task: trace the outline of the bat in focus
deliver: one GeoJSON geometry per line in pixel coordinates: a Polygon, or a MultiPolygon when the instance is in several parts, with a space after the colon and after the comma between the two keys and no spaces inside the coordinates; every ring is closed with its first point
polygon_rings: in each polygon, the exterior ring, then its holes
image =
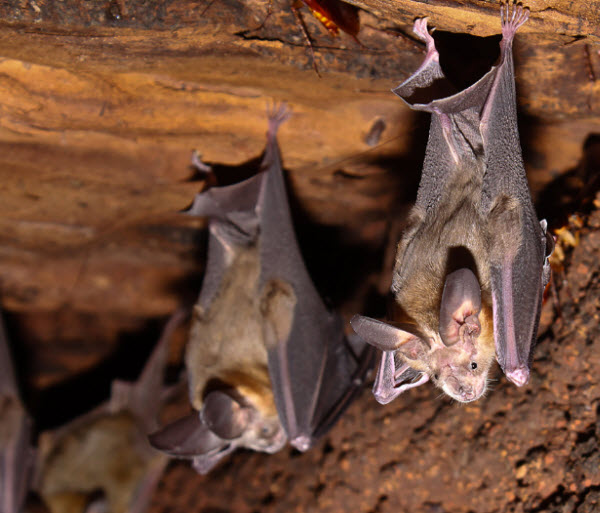
{"type": "Polygon", "coordinates": [[[0,513],[20,513],[29,487],[31,474],[33,469],[34,451],[30,444],[32,429],[32,422],[20,399],[16,378],[8,345],[8,340],[2,318],[0,314],[0,513]]]}
{"type": "Polygon", "coordinates": [[[518,386],[528,383],[533,348],[535,344],[544,288],[550,276],[548,257],[552,251],[553,239],[546,231],[546,221],[539,222],[532,203],[522,159],[517,122],[512,44],[516,31],[528,18],[528,10],[510,2],[501,6],[502,41],[499,62],[477,82],[464,90],[456,91],[443,74],[434,40],[427,30],[426,18],[415,21],[414,32],[427,43],[427,53],[421,68],[394,90],[411,108],[432,113],[429,137],[417,199],[397,249],[392,285],[399,324],[392,325],[357,315],[350,322],[359,336],[383,351],[373,391],[377,400],[385,405],[406,390],[430,380],[457,401],[466,402],[478,399],[486,392],[489,370],[495,357],[508,379],[518,386]]]}
{"type": "Polygon", "coordinates": [[[110,401],[55,431],[41,434],[39,444],[38,472],[36,478],[36,489],[51,513],[89,513],[101,511],[111,513],[141,513],[146,509],[155,486],[161,476],[168,459],[164,454],[151,448],[146,436],[157,428],[157,415],[168,393],[163,386],[164,370],[167,361],[169,341],[173,332],[187,314],[180,309],[171,317],[137,381],[133,383],[113,381],[110,401]]]}
{"type": "Polygon", "coordinates": [[[288,440],[298,450],[306,450],[331,427],[360,390],[372,362],[371,348],[358,339],[347,340],[341,319],[326,309],[308,274],[297,243],[290,212],[276,135],[279,126],[289,115],[283,105],[270,112],[266,147],[259,174],[233,185],[211,188],[196,196],[189,214],[209,217],[208,254],[204,280],[194,314],[186,355],[190,401],[194,410],[190,415],[168,425],[150,437],[151,444],[173,456],[191,458],[197,472],[206,473],[224,456],[239,447],[270,453],[280,450],[288,440]]]}

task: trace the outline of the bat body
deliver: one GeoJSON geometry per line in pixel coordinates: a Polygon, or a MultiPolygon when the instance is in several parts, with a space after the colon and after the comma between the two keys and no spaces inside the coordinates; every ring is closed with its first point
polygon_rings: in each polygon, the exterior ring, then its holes
{"type": "Polygon", "coordinates": [[[94,511],[104,511],[112,513],[141,513],[146,509],[153,490],[168,460],[166,456],[149,445],[146,435],[157,428],[157,415],[162,403],[164,369],[168,354],[168,344],[172,333],[184,316],[184,311],[179,311],[173,315],[165,327],[162,336],[145,366],[138,381],[132,384],[118,381],[113,382],[111,400],[53,433],[42,433],[40,440],[39,472],[37,479],[37,490],[51,513],[90,513],[94,511]]]}
{"type": "Polygon", "coordinates": [[[341,319],[327,311],[311,281],[299,251],[291,218],[276,136],[277,128],[289,116],[282,106],[270,114],[266,148],[260,172],[248,180],[227,187],[213,187],[197,196],[190,210],[191,215],[209,216],[209,234],[208,257],[204,280],[195,311],[186,355],[190,400],[195,410],[190,416],[166,427],[151,437],[153,445],[175,456],[192,458],[196,471],[207,473],[224,455],[240,446],[270,453],[280,450],[288,439],[298,450],[306,450],[334,423],[359,390],[364,377],[370,366],[370,350],[360,342],[357,350],[366,350],[358,359],[344,335],[341,319]]]}
{"type": "Polygon", "coordinates": [[[548,258],[552,239],[546,233],[545,221],[539,222],[534,211],[523,166],[517,128],[512,43],[516,30],[527,20],[528,12],[518,5],[502,5],[502,35],[500,60],[485,76],[463,91],[454,91],[442,72],[437,51],[424,19],[416,20],[414,32],[427,43],[427,56],[418,71],[394,90],[412,109],[432,112],[429,140],[416,203],[411,213],[408,227],[398,245],[392,285],[400,325],[394,326],[360,316],[354,318],[351,323],[360,336],[384,351],[373,391],[380,402],[388,402],[405,390],[431,380],[454,399],[465,403],[479,398],[486,390],[488,373],[495,356],[509,380],[521,387],[528,381],[531,356],[537,332],[543,289],[549,277],[548,258]]]}
{"type": "Polygon", "coordinates": [[[33,450],[30,444],[32,422],[21,402],[3,321],[0,316],[0,513],[20,513],[29,487],[31,471],[33,467],[33,450]]]}

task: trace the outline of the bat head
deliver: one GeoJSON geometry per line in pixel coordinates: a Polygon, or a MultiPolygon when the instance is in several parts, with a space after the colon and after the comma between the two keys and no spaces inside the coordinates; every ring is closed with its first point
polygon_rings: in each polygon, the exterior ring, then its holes
{"type": "Polygon", "coordinates": [[[422,351],[417,356],[417,365],[430,376],[431,380],[449,396],[460,402],[471,402],[481,397],[486,391],[488,381],[487,377],[494,357],[493,328],[488,307],[482,309],[481,289],[474,273],[469,268],[461,268],[451,273],[446,277],[440,307],[438,333],[431,333],[430,351],[422,351]]]}
{"type": "Polygon", "coordinates": [[[395,351],[414,370],[428,375],[435,385],[442,389],[448,395],[459,402],[471,402],[481,397],[487,389],[487,377],[495,354],[491,308],[482,299],[478,281],[473,272],[465,267],[449,274],[446,278],[440,306],[439,327],[431,329],[425,324],[421,330],[410,324],[404,324],[398,327],[357,315],[350,323],[358,335],[372,345],[384,351],[395,351]]]}
{"type": "Polygon", "coordinates": [[[209,472],[222,458],[237,448],[242,447],[269,453],[277,452],[286,444],[287,437],[276,413],[272,414],[261,411],[233,390],[213,390],[206,395],[202,409],[178,420],[166,426],[149,437],[152,446],[172,456],[192,459],[195,470],[202,474],[209,472]]]}

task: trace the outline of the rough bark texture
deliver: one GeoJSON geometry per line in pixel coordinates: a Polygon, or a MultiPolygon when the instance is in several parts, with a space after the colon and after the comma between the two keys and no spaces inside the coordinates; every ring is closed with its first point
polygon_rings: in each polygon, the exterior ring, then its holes
{"type": "MultiPolygon", "coordinates": [[[[27,402],[41,428],[55,425],[101,402],[113,377],[135,377],[158,334],[161,320],[180,304],[193,301],[199,291],[205,251],[204,222],[179,215],[203,184],[189,164],[193,148],[225,175],[243,174],[262,152],[266,127],[265,108],[269,100],[287,100],[295,114],[281,129],[280,138],[301,245],[319,290],[346,315],[382,313],[392,245],[416,191],[428,127],[428,117],[414,114],[388,91],[418,67],[425,48],[410,32],[414,17],[429,15],[447,70],[459,80],[472,80],[495,60],[498,49],[499,5],[495,2],[469,0],[447,1],[367,0],[353,3],[361,7],[360,44],[345,34],[333,39],[305,8],[303,16],[314,43],[318,76],[288,0],[150,1],[21,0],[0,4],[0,284],[27,402]],[[367,143],[369,134],[380,119],[386,126],[375,146],[367,143]]],[[[170,468],[154,501],[154,511],[452,511],[593,511],[600,495],[598,428],[598,269],[600,217],[594,214],[559,286],[563,317],[554,323],[552,306],[546,306],[532,382],[522,391],[501,381],[489,397],[469,407],[450,404],[426,386],[382,408],[366,393],[326,440],[306,455],[285,451],[275,456],[241,453],[204,479],[179,462],[170,468]]],[[[531,19],[516,36],[515,53],[522,142],[528,174],[539,212],[560,227],[565,215],[581,207],[581,193],[598,187],[600,117],[600,2],[531,1],[531,19]]],[[[177,362],[185,336],[182,330],[172,356],[177,362]]]]}

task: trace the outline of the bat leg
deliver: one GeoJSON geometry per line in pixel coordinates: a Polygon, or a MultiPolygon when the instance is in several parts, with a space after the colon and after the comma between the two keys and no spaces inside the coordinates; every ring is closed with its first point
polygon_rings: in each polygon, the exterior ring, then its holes
{"type": "Polygon", "coordinates": [[[434,61],[439,62],[439,54],[435,46],[435,42],[432,36],[428,31],[427,24],[427,18],[420,18],[415,21],[413,28],[413,32],[422,40],[426,43],[427,47],[427,54],[425,60],[421,66],[422,68],[428,65],[430,61],[434,61]]]}
{"type": "Polygon", "coordinates": [[[452,121],[449,115],[437,110],[434,111],[439,117],[443,135],[449,150],[456,165],[458,165],[460,161],[458,150],[458,145],[454,135],[455,131],[452,125],[452,121]]]}
{"type": "Polygon", "coordinates": [[[411,388],[417,387],[427,382],[429,378],[428,374],[423,374],[420,379],[413,383],[404,384],[397,386],[396,378],[408,369],[408,365],[402,366],[400,369],[396,370],[394,355],[394,351],[383,351],[379,368],[376,377],[373,389],[373,394],[376,400],[381,404],[387,404],[392,401],[402,393],[411,388]]]}

